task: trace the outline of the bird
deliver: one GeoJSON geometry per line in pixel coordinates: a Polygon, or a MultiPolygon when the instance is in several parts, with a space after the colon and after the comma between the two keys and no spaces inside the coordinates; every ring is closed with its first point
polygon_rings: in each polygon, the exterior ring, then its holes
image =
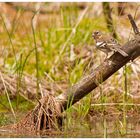
{"type": "Polygon", "coordinates": [[[94,39],[96,44],[96,48],[100,50],[105,53],[106,53],[106,58],[108,57],[108,53],[113,52],[119,52],[122,56],[126,57],[129,55],[121,49],[121,45],[116,41],[118,40],[116,40],[111,36],[101,33],[103,32],[98,31],[94,31],[92,34],[92,36],[94,39]]]}

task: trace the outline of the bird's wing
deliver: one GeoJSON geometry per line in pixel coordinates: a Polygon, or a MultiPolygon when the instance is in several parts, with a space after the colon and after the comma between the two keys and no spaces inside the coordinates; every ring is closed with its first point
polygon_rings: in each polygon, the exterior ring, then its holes
{"type": "Polygon", "coordinates": [[[123,51],[120,47],[120,45],[117,45],[113,47],[114,50],[118,52],[125,57],[129,56],[128,55],[127,53],[123,51]]]}

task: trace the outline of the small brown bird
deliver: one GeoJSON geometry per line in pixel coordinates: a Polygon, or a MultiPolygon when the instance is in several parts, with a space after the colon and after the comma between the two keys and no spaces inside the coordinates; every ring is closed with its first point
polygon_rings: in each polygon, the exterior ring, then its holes
{"type": "Polygon", "coordinates": [[[99,31],[94,31],[96,32],[93,32],[92,36],[94,39],[96,43],[96,48],[102,51],[107,54],[106,58],[108,57],[108,53],[111,52],[115,52],[113,51],[117,52],[116,51],[120,53],[122,56],[127,57],[128,55],[127,53],[122,50],[121,51],[121,46],[113,37],[106,35],[99,31]]]}

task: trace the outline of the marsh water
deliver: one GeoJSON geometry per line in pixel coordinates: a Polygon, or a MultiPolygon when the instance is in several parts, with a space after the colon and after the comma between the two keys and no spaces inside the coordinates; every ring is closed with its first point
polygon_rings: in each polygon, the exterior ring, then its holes
{"type": "Polygon", "coordinates": [[[73,122],[75,123],[69,127],[65,128],[61,131],[60,130],[56,131],[45,131],[41,132],[37,135],[32,135],[20,134],[13,132],[11,131],[13,130],[5,129],[0,129],[0,137],[27,137],[49,137],[68,138],[76,137],[79,138],[116,138],[120,137],[125,138],[136,138],[140,137],[140,120],[139,116],[131,116],[133,117],[119,118],[115,118],[117,117],[112,118],[102,117],[94,118],[91,120],[84,120],[79,122],[77,121],[73,122]]]}

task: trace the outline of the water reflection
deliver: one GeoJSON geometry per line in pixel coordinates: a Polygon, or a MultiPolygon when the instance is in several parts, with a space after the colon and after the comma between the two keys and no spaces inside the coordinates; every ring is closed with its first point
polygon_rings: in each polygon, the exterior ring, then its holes
{"type": "Polygon", "coordinates": [[[124,130],[123,123],[123,118],[109,118],[106,116],[107,117],[102,117],[98,118],[92,117],[94,118],[87,121],[86,119],[84,123],[85,124],[78,123],[78,125],[75,121],[75,125],[72,125],[72,128],[66,129],[62,131],[53,131],[55,130],[43,131],[39,133],[40,134],[34,136],[32,135],[20,134],[20,136],[17,132],[17,134],[8,130],[0,130],[0,137],[40,137],[49,137],[68,138],[74,137],[81,138],[106,138],[104,137],[112,138],[116,138],[120,137],[127,138],[136,138],[140,137],[140,119],[137,115],[137,117],[126,117],[127,123],[126,127],[124,130]]]}

